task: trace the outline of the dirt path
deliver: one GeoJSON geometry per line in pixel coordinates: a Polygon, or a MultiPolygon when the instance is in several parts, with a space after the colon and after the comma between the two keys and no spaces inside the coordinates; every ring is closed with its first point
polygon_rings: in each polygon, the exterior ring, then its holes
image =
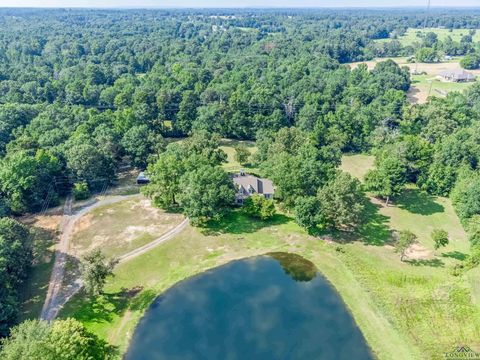
{"type": "MultiPolygon", "coordinates": [[[[55,252],[55,261],[44,305],[41,313],[40,318],[44,320],[53,320],[57,315],[62,306],[75,294],[81,289],[82,285],[80,279],[75,279],[68,284],[64,284],[66,267],[69,255],[68,253],[72,234],[76,223],[81,217],[93,210],[101,206],[113,204],[140,195],[136,194],[132,195],[122,195],[114,196],[97,201],[92,204],[88,204],[73,214],[72,213],[72,207],[73,201],[71,197],[66,198],[63,217],[60,227],[60,239],[55,252]]],[[[120,259],[121,262],[127,261],[148,251],[161,243],[170,239],[184,229],[188,223],[188,219],[184,219],[180,224],[152,242],[132,251],[124,255],[120,259]]]]}
{"type": "Polygon", "coordinates": [[[158,238],[147,244],[119,257],[119,264],[130,260],[149,251],[149,250],[170,239],[174,236],[181,232],[189,223],[189,218],[185,219],[179,224],[158,238]]]}
{"type": "Polygon", "coordinates": [[[55,251],[55,262],[53,267],[50,281],[44,305],[43,306],[41,314],[41,319],[50,320],[50,315],[54,307],[54,304],[60,290],[63,280],[67,258],[67,253],[69,242],[69,233],[73,228],[71,218],[73,198],[70,196],[66,199],[65,203],[62,221],[60,225],[60,234],[61,232],[60,240],[55,251]]]}

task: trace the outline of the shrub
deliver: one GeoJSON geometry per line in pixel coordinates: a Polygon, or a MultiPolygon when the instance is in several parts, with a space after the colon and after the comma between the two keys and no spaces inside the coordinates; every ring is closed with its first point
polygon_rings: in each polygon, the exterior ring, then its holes
{"type": "Polygon", "coordinates": [[[465,69],[473,70],[474,69],[478,69],[480,64],[480,57],[475,54],[466,54],[465,57],[460,60],[460,66],[465,69]]]}
{"type": "Polygon", "coordinates": [[[440,229],[436,229],[432,231],[431,236],[434,242],[434,249],[438,249],[445,246],[449,243],[448,233],[444,230],[440,229]]]}
{"type": "Polygon", "coordinates": [[[468,222],[466,229],[469,237],[469,240],[473,247],[475,245],[480,245],[480,215],[474,215],[468,222]]]}
{"type": "Polygon", "coordinates": [[[90,194],[89,188],[87,182],[83,181],[84,182],[76,183],[74,184],[73,193],[74,199],[77,200],[83,200],[87,199],[90,195],[90,194]]]}
{"type": "Polygon", "coordinates": [[[400,253],[401,255],[400,260],[403,262],[406,254],[406,250],[417,241],[417,236],[413,233],[411,231],[405,230],[404,231],[400,231],[397,236],[397,239],[395,243],[395,252],[400,253]]]}
{"type": "Polygon", "coordinates": [[[243,210],[247,215],[264,220],[271,218],[275,215],[275,208],[273,200],[266,199],[263,195],[254,194],[245,200],[244,203],[243,210]]]}

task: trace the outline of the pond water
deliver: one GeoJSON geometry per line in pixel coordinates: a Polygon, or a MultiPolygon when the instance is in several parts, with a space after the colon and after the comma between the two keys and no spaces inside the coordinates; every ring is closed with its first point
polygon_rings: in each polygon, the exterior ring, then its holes
{"type": "Polygon", "coordinates": [[[232,262],[181,282],[156,299],[138,325],[125,358],[129,360],[178,359],[260,360],[279,359],[337,359],[360,360],[373,358],[363,336],[339,295],[328,281],[318,273],[312,263],[296,255],[281,253],[267,255],[232,262]]]}

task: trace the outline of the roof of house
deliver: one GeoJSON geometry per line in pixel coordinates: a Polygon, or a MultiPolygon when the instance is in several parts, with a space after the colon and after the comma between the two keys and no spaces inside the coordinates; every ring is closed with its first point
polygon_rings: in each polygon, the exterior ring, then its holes
{"type": "Polygon", "coordinates": [[[240,191],[248,192],[251,187],[254,193],[263,194],[274,194],[274,189],[273,184],[271,180],[257,177],[249,174],[234,174],[233,177],[233,182],[238,186],[240,191]]]}
{"type": "Polygon", "coordinates": [[[456,70],[448,70],[440,72],[439,75],[446,78],[450,78],[458,80],[472,80],[476,78],[476,76],[475,75],[465,71],[464,69],[458,69],[456,70]]]}

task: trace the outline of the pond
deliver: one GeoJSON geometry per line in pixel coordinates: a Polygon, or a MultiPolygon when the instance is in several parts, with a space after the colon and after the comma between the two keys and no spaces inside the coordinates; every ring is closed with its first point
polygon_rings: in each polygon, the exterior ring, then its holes
{"type": "Polygon", "coordinates": [[[135,331],[125,359],[131,360],[150,359],[217,359],[222,360],[249,359],[329,359],[374,359],[363,336],[339,295],[329,282],[317,271],[312,263],[297,255],[282,253],[274,253],[266,256],[255,257],[232,262],[181,282],[157,298],[143,317],[135,331]]]}

